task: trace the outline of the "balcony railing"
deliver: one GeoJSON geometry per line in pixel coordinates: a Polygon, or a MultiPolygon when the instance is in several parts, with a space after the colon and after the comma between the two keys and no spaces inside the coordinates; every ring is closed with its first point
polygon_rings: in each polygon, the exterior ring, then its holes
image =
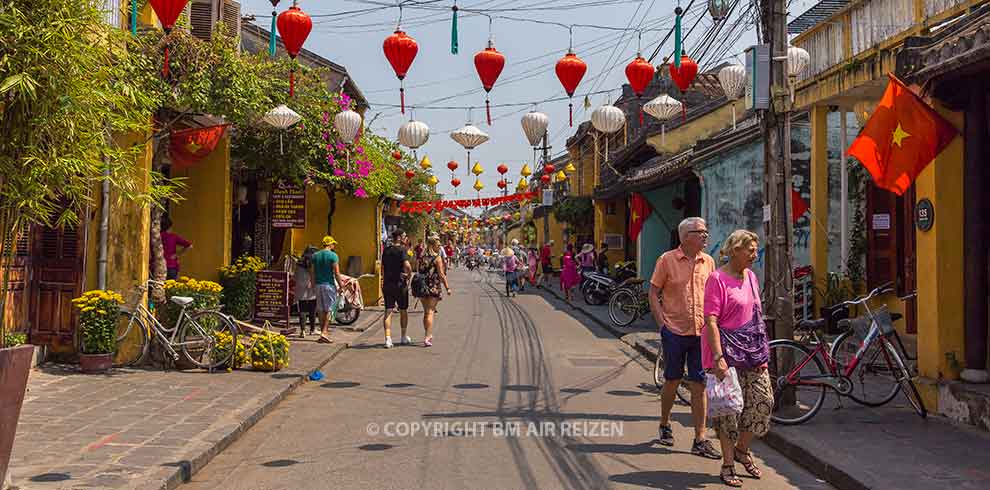
{"type": "Polygon", "coordinates": [[[809,51],[811,61],[808,68],[798,78],[802,80],[813,78],[835,66],[851,60],[861,54],[879,46],[888,47],[901,41],[906,36],[919,34],[922,30],[938,24],[964,11],[969,7],[983,3],[988,0],[862,0],[850,2],[827,18],[795,37],[792,43],[809,51]]]}

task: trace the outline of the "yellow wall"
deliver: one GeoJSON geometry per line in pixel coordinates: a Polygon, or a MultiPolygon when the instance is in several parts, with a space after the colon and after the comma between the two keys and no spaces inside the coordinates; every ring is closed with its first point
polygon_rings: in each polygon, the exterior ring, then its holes
{"type": "MultiPolygon", "coordinates": [[[[811,126],[811,163],[810,178],[811,198],[810,211],[813,218],[813,223],[829,223],[829,208],[828,187],[829,182],[828,161],[828,137],[827,120],[828,108],[824,106],[814,106],[810,112],[811,126]]],[[[829,238],[827,230],[822,226],[811,226],[811,234],[809,243],[810,251],[810,259],[814,274],[816,292],[815,297],[815,305],[819,307],[823,306],[821,292],[826,291],[827,279],[829,238]]]]}
{"type": "MultiPolygon", "coordinates": [[[[566,245],[563,241],[563,226],[558,224],[551,211],[549,214],[549,230],[550,232],[549,239],[554,241],[554,245],[551,248],[554,258],[554,267],[560,267],[559,259],[562,255],[566,245]]],[[[536,230],[537,241],[538,247],[542,248],[546,240],[544,233],[544,217],[534,219],[536,230]]]]}
{"type": "Polygon", "coordinates": [[[225,136],[214,151],[193,167],[177,171],[173,170],[172,177],[182,177],[186,186],[181,192],[185,199],[171,206],[170,215],[174,224],[172,231],[192,242],[193,248],[180,257],[180,275],[215,281],[219,279],[219,268],[230,263],[232,188],[230,168],[229,136],[225,136]]]}
{"type": "MultiPolygon", "coordinates": [[[[938,220],[929,232],[917,232],[918,322],[918,338],[919,374],[923,379],[919,386],[928,409],[937,411],[937,389],[931,381],[958,379],[960,367],[950,362],[950,357],[962,364],[964,357],[964,275],[963,243],[960,237],[963,229],[963,157],[964,143],[962,137],[957,137],[919,176],[916,182],[916,199],[930,199],[938,212],[938,220]]],[[[936,104],[935,108],[958,128],[963,128],[963,114],[949,111],[936,104]]]]}
{"type": "MultiPolygon", "coordinates": [[[[688,123],[674,128],[668,128],[665,135],[657,134],[647,139],[647,144],[654,147],[658,153],[678,153],[696,144],[698,140],[710,137],[732,125],[732,106],[728,103],[719,108],[692,120],[688,123]]],[[[745,111],[737,107],[736,114],[737,120],[742,120],[745,111]]]]}
{"type": "MultiPolygon", "coordinates": [[[[604,240],[605,234],[616,234],[623,235],[624,242],[629,240],[625,233],[625,199],[621,198],[615,200],[616,206],[616,213],[613,215],[606,215],[606,208],[609,201],[605,200],[596,200],[594,209],[595,213],[595,239],[596,247],[600,245],[604,240]]],[[[607,254],[609,264],[614,264],[620,261],[630,260],[625,254],[625,247],[621,249],[610,249],[607,254]]]]}
{"type": "MultiPolygon", "coordinates": [[[[379,259],[381,229],[381,211],[376,199],[361,199],[338,193],[332,224],[332,236],[338,241],[336,252],[340,258],[340,272],[347,275],[350,256],[360,256],[362,265],[359,274],[375,274],[375,278],[366,278],[361,281],[363,299],[366,305],[376,305],[380,298],[379,275],[380,266],[379,259]]],[[[318,186],[308,186],[306,193],[306,228],[292,230],[290,246],[293,254],[300,255],[307,245],[320,246],[322,238],[327,234],[327,216],[329,209],[329,199],[324,189],[318,186]]]]}

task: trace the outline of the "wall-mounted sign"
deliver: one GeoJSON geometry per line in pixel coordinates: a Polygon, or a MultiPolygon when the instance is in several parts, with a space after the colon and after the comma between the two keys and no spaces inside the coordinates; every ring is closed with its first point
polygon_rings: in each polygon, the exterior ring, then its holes
{"type": "Polygon", "coordinates": [[[891,215],[887,213],[879,213],[873,215],[872,220],[872,226],[873,230],[889,230],[891,227],[891,215]]]}
{"type": "Polygon", "coordinates": [[[554,190],[544,190],[542,196],[542,206],[552,206],[553,204],[554,190]]]}
{"type": "Polygon", "coordinates": [[[770,95],[770,48],[768,44],[762,44],[749,47],[745,52],[745,65],[746,73],[745,96],[744,95],[746,109],[769,109],[770,95]]]}
{"type": "Polygon", "coordinates": [[[289,288],[289,276],[287,272],[268,270],[263,270],[256,273],[255,319],[280,320],[287,321],[289,314],[288,294],[289,288]]]}
{"type": "Polygon", "coordinates": [[[305,228],[306,216],[306,200],[304,187],[287,184],[279,184],[274,187],[271,196],[271,227],[276,228],[305,228]]]}
{"type": "Polygon", "coordinates": [[[933,227],[934,223],[935,215],[933,203],[927,198],[923,198],[916,204],[915,211],[915,222],[919,230],[924,231],[928,231],[933,227]]]}

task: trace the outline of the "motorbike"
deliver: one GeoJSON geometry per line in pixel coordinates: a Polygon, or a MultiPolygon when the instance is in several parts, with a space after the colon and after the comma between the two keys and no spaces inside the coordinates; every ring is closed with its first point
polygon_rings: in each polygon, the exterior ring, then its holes
{"type": "Polygon", "coordinates": [[[615,271],[612,276],[594,271],[590,271],[582,272],[582,277],[581,292],[586,303],[590,305],[602,305],[606,303],[614,291],[624,285],[628,280],[637,276],[635,261],[615,263],[615,271]]]}

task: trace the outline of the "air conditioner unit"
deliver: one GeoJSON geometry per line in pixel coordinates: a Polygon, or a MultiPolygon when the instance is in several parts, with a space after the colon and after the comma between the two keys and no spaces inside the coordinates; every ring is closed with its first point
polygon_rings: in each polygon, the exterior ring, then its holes
{"type": "Polygon", "coordinates": [[[192,0],[188,6],[190,13],[191,35],[203,40],[211,40],[216,30],[216,24],[222,20],[226,28],[223,34],[231,36],[239,35],[241,23],[241,7],[239,3],[231,0],[192,0]]]}

